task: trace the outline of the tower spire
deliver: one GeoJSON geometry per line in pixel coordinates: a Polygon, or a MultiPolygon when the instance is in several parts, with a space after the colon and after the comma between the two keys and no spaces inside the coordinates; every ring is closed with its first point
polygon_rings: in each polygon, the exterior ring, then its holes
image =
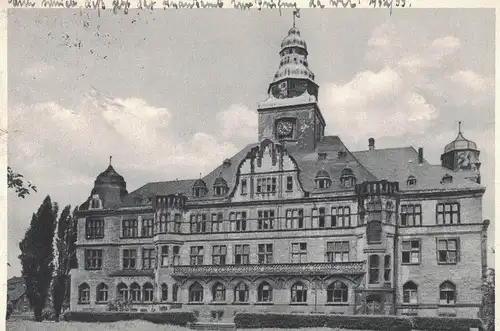
{"type": "Polygon", "coordinates": [[[461,125],[462,123],[460,120],[459,122],[459,134],[463,133],[462,132],[461,129],[461,125]]]}
{"type": "Polygon", "coordinates": [[[300,18],[300,8],[296,8],[293,12],[293,28],[297,27],[296,26],[295,17],[300,18]]]}
{"type": "Polygon", "coordinates": [[[112,156],[109,156],[109,164],[111,167],[112,163],[112,156]]]}

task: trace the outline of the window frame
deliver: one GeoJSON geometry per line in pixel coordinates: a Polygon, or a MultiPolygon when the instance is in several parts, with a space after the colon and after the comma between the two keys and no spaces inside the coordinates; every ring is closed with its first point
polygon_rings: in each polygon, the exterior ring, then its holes
{"type": "Polygon", "coordinates": [[[417,203],[410,203],[408,204],[402,204],[400,207],[400,226],[405,227],[415,227],[422,226],[422,205],[417,203]],[[409,221],[410,217],[413,221],[411,222],[414,224],[409,224],[409,221]],[[403,224],[403,219],[405,220],[405,224],[403,224]],[[417,209],[418,207],[419,211],[417,213],[417,209]],[[418,221],[417,223],[417,219],[418,217],[418,221]]]}
{"type": "Polygon", "coordinates": [[[274,262],[274,248],[272,243],[263,243],[258,245],[257,249],[258,248],[257,252],[258,256],[258,263],[261,264],[273,264],[274,262]],[[261,248],[263,248],[262,252],[261,248]]]}
{"type": "Polygon", "coordinates": [[[85,249],[84,253],[85,259],[85,270],[102,270],[103,260],[103,250],[101,249],[85,249]],[[93,261],[94,260],[97,262],[93,263],[89,263],[89,261],[93,261]]]}
{"type": "Polygon", "coordinates": [[[441,202],[436,204],[436,225],[450,225],[461,224],[461,207],[459,202],[441,202]],[[449,215],[449,222],[446,222],[446,216],[449,215]],[[454,222],[454,215],[456,215],[456,222],[454,222]],[[448,205],[450,210],[446,210],[448,205]],[[441,215],[442,216],[441,223],[440,221],[441,215]],[[456,205],[456,210],[453,209],[456,205]],[[442,210],[439,209],[442,207],[442,210]]]}
{"type": "Polygon", "coordinates": [[[326,258],[326,262],[330,263],[349,262],[350,258],[350,242],[347,240],[341,240],[337,241],[328,241],[326,244],[326,253],[325,251],[326,258]],[[337,261],[337,254],[340,254],[340,261],[337,261]],[[337,245],[341,247],[341,249],[337,249],[337,245]],[[346,247],[342,247],[345,245],[346,247]]]}
{"type": "Polygon", "coordinates": [[[85,228],[85,238],[88,239],[103,239],[104,237],[104,221],[103,219],[99,219],[89,218],[91,219],[86,219],[85,228]]]}
{"type": "Polygon", "coordinates": [[[308,261],[307,243],[305,242],[294,242],[296,243],[291,243],[291,251],[290,249],[291,257],[291,263],[296,264],[307,263],[308,261]],[[298,261],[295,261],[294,257],[298,256],[298,261]],[[294,251],[294,247],[298,247],[296,251],[294,251]],[[303,259],[304,256],[304,261],[303,259]]]}
{"type": "Polygon", "coordinates": [[[422,256],[422,251],[421,253],[422,244],[421,246],[422,241],[419,237],[415,239],[403,239],[401,242],[401,264],[404,265],[419,265],[421,264],[422,256]],[[414,252],[418,252],[418,262],[412,262],[412,256],[414,252]],[[410,262],[404,262],[404,253],[408,253],[409,261],[410,262]],[[413,247],[413,242],[418,242],[418,251],[417,249],[413,247]],[[409,249],[405,249],[403,244],[408,242],[409,244],[409,249]]]}
{"type": "Polygon", "coordinates": [[[126,248],[122,249],[122,269],[125,270],[133,270],[137,269],[137,249],[135,248],[126,248]],[[129,261],[126,264],[125,261],[129,261]],[[133,262],[133,263],[130,262],[134,261],[133,262]]]}
{"type": "Polygon", "coordinates": [[[437,238],[436,239],[436,247],[437,261],[438,265],[454,265],[458,264],[459,261],[460,263],[460,238],[456,237],[439,237],[437,238]],[[441,258],[440,252],[443,252],[441,251],[446,251],[447,261],[441,261],[440,256],[441,258]],[[455,252],[455,260],[453,261],[449,261],[449,253],[451,252],[455,252]],[[440,242],[444,242],[442,241],[446,242],[446,250],[444,250],[440,249],[440,242]],[[451,241],[455,241],[455,249],[449,249],[448,246],[451,241]]]}

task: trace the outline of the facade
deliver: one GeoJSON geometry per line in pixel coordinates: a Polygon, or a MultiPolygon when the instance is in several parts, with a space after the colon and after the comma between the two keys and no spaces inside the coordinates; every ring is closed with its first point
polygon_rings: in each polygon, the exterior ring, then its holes
{"type": "Polygon", "coordinates": [[[258,141],[247,146],[208,174],[198,179],[149,183],[128,194],[125,180],[111,165],[96,178],[90,197],[79,207],[77,254],[79,266],[71,272],[71,311],[103,311],[116,308],[118,304],[139,311],[192,310],[207,318],[232,318],[236,312],[272,312],[356,314],[382,314],[477,317],[481,304],[481,285],[486,274],[486,231],[489,221],[482,221],[482,199],[485,189],[480,183],[479,166],[479,151],[473,142],[465,139],[460,129],[457,138],[445,147],[440,165],[433,165],[424,160],[423,149],[414,147],[376,149],[374,139],[370,138],[368,150],[353,152],[346,147],[338,136],[325,136],[325,121],[317,102],[319,89],[309,68],[307,44],[294,26],[281,43],[279,68],[268,88],[269,98],[258,106],[258,141]]]}

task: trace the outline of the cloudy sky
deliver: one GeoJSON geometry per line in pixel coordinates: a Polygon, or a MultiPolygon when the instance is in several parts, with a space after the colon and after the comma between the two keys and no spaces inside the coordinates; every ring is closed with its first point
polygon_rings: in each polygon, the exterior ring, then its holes
{"type": "MultiPolygon", "coordinates": [[[[129,15],[65,10],[10,11],[8,37],[9,164],[38,187],[39,192],[23,200],[10,193],[8,215],[9,277],[20,273],[18,244],[29,224],[30,216],[48,193],[60,206],[81,204],[90,194],[95,177],[106,168],[111,154],[115,169],[124,176],[130,192],[147,182],[198,177],[200,172],[205,173],[257,138],[256,104],[265,99],[267,87],[278,67],[280,42],[291,26],[291,11],[284,10],[281,18],[277,11],[179,10],[132,11],[129,15]]],[[[423,147],[426,160],[436,164],[445,145],[456,137],[458,121],[463,121],[464,135],[477,143],[481,151],[482,173],[487,192],[483,200],[483,218],[494,218],[494,10],[394,10],[391,17],[388,10],[302,10],[297,25],[308,44],[310,66],[320,87],[320,106],[327,123],[326,133],[338,135],[351,150],[365,150],[369,136],[376,138],[377,148],[410,146],[423,147]]],[[[493,226],[490,230],[490,242],[493,246],[493,226]]]]}

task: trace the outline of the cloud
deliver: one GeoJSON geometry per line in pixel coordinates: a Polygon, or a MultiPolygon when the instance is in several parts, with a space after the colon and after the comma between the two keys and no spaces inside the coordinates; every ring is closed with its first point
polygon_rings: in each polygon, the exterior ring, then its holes
{"type": "Polygon", "coordinates": [[[471,70],[460,70],[449,76],[450,81],[467,89],[469,89],[475,92],[491,91],[494,82],[491,78],[485,77],[478,74],[471,70]]]}
{"type": "Polygon", "coordinates": [[[229,108],[222,111],[217,114],[217,120],[219,121],[222,131],[223,138],[228,139],[233,139],[235,138],[244,139],[248,141],[255,141],[257,137],[257,131],[258,117],[256,112],[241,104],[232,104],[229,108]]]}

